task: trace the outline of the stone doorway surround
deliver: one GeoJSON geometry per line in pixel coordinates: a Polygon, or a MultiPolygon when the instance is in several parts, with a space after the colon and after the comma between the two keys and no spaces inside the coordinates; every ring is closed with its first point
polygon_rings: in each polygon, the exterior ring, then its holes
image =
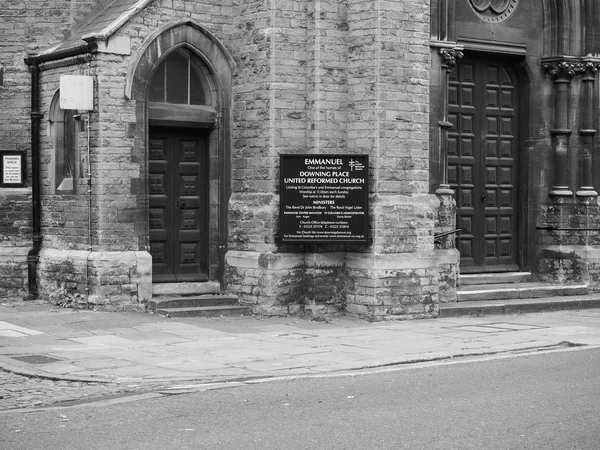
{"type": "Polygon", "coordinates": [[[520,265],[522,270],[530,270],[536,279],[550,282],[573,283],[586,282],[591,289],[600,289],[600,232],[597,221],[598,214],[597,191],[600,178],[600,164],[591,158],[597,147],[598,116],[592,112],[598,109],[597,96],[590,93],[597,91],[599,59],[588,55],[597,55],[600,48],[600,37],[595,31],[600,15],[598,2],[563,0],[510,0],[499,4],[506,9],[498,12],[487,1],[432,1],[431,54],[432,103],[430,113],[430,191],[447,191],[448,120],[447,111],[448,75],[457,61],[469,51],[522,55],[523,60],[518,68],[527,76],[528,84],[524,87],[521,107],[527,118],[522,124],[523,147],[520,176],[524,187],[520,196],[521,234],[523,238],[520,265]]]}
{"type": "MultiPolygon", "coordinates": [[[[135,61],[130,66],[126,87],[126,96],[136,102],[137,124],[135,135],[135,145],[143,155],[147,155],[149,130],[149,125],[170,126],[203,129],[208,131],[208,192],[210,192],[208,210],[208,281],[216,281],[223,286],[224,280],[224,257],[227,239],[227,224],[228,210],[227,205],[230,189],[230,168],[231,140],[230,136],[232,76],[235,71],[235,64],[224,47],[208,30],[189,21],[179,21],[162,27],[147,38],[135,61]],[[178,48],[185,48],[205,65],[213,103],[208,107],[177,107],[177,105],[163,106],[150,103],[146,97],[151,76],[166,54],[178,48]]],[[[147,240],[145,246],[149,249],[149,233],[148,212],[146,209],[144,227],[147,240]]],[[[140,197],[140,204],[147,205],[148,192],[144,192],[140,197]]],[[[147,157],[145,157],[144,177],[148,177],[147,157]]]]}
{"type": "Polygon", "coordinates": [[[519,169],[520,155],[523,145],[519,137],[521,128],[520,109],[521,82],[514,66],[514,60],[495,55],[482,55],[470,53],[457,64],[450,77],[449,88],[449,122],[453,124],[448,130],[448,182],[456,194],[457,210],[457,227],[462,231],[457,236],[456,242],[461,255],[461,273],[494,272],[503,272],[519,270],[519,249],[524,245],[519,235],[519,205],[520,173],[519,169]]]}

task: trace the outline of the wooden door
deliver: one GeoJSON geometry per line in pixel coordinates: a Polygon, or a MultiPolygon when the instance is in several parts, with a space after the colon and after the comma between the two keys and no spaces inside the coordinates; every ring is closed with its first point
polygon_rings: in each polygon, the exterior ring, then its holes
{"type": "Polygon", "coordinates": [[[519,89],[517,76],[510,64],[488,60],[465,60],[456,66],[451,76],[449,88],[449,119],[453,126],[449,133],[448,176],[449,183],[456,193],[457,209],[457,227],[463,230],[457,238],[457,244],[461,257],[460,266],[461,272],[477,272],[518,270],[518,172],[519,149],[518,128],[518,101],[519,89]]]}
{"type": "Polygon", "coordinates": [[[160,127],[151,127],[149,145],[149,204],[150,244],[153,263],[153,282],[187,281],[208,281],[208,135],[207,131],[160,127]]]}

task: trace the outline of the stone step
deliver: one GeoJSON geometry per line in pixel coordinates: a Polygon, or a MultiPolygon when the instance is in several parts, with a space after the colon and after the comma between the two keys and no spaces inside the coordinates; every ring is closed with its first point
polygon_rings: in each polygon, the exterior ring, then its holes
{"type": "Polygon", "coordinates": [[[209,281],[207,282],[187,282],[165,283],[153,283],[152,288],[152,293],[154,297],[159,296],[182,296],[191,295],[212,294],[216,294],[220,292],[220,286],[219,282],[209,281]]]}
{"type": "Polygon", "coordinates": [[[207,317],[230,316],[243,316],[252,314],[251,308],[247,306],[231,305],[225,305],[221,306],[190,307],[174,308],[160,308],[155,310],[156,313],[171,317],[207,317]]]}
{"type": "Polygon", "coordinates": [[[459,286],[493,284],[502,284],[517,283],[532,282],[533,278],[531,272],[503,272],[499,273],[488,273],[466,274],[461,274],[459,278],[459,286]]]}
{"type": "Polygon", "coordinates": [[[586,284],[574,285],[555,285],[546,283],[534,282],[529,283],[488,284],[470,285],[460,286],[457,292],[457,302],[464,302],[498,300],[509,300],[539,298],[558,296],[587,295],[588,291],[586,284]]]}
{"type": "Polygon", "coordinates": [[[238,300],[237,296],[220,294],[206,294],[202,295],[198,295],[178,297],[156,297],[148,302],[148,308],[152,310],[156,310],[160,308],[188,308],[214,306],[231,306],[236,305],[238,300]]]}
{"type": "Polygon", "coordinates": [[[600,308],[600,294],[591,294],[587,295],[582,295],[562,296],[539,298],[525,298],[513,300],[503,300],[471,301],[456,303],[441,304],[439,317],[481,316],[486,315],[501,315],[552,311],[567,310],[578,310],[596,308],[600,308]]]}
{"type": "Polygon", "coordinates": [[[251,307],[238,305],[238,300],[237,296],[217,293],[199,294],[191,294],[198,289],[193,286],[184,286],[184,289],[180,290],[188,294],[176,296],[165,292],[173,292],[173,289],[168,291],[162,290],[163,294],[152,298],[148,303],[147,308],[156,313],[172,317],[205,317],[252,315],[251,307]]]}

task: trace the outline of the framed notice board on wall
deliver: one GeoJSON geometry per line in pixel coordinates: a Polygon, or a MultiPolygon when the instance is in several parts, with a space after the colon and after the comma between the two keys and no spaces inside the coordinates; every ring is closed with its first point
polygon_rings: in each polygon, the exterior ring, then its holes
{"type": "Polygon", "coordinates": [[[0,187],[8,188],[11,187],[24,187],[26,183],[26,157],[25,152],[15,151],[0,151],[0,187]]]}
{"type": "Polygon", "coordinates": [[[369,170],[368,155],[309,154],[299,155],[280,155],[280,238],[283,243],[352,243],[367,244],[369,239],[368,220],[368,176],[369,170]]]}

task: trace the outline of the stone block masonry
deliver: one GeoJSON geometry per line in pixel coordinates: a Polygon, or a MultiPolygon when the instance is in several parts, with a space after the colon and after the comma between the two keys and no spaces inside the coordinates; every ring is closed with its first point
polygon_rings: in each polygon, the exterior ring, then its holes
{"type": "MultiPolygon", "coordinates": [[[[240,16],[242,40],[266,51],[259,56],[256,52],[244,56],[234,92],[234,103],[239,108],[234,126],[233,194],[230,203],[230,238],[227,259],[227,286],[233,292],[241,292],[242,301],[254,305],[257,312],[288,313],[300,307],[315,312],[345,311],[368,319],[432,317],[438,313],[440,274],[440,255],[434,252],[434,233],[438,219],[439,199],[428,194],[429,8],[427,2],[385,2],[372,0],[265,3],[259,11],[248,6],[240,16]],[[278,231],[278,154],[283,153],[327,153],[366,154],[370,155],[371,241],[370,245],[280,245],[276,239],[278,231]],[[293,21],[287,20],[291,11],[295,14],[293,21]]],[[[442,275],[451,284],[458,258],[446,257],[442,275]]]]}
{"type": "Polygon", "coordinates": [[[27,188],[20,188],[16,189],[0,189],[0,280],[0,295],[4,298],[21,298],[28,294],[27,277],[27,255],[31,246],[31,191],[27,188]]]}
{"type": "Polygon", "coordinates": [[[460,253],[455,247],[455,240],[457,235],[460,231],[456,229],[456,203],[453,191],[449,190],[438,190],[438,197],[440,202],[437,219],[435,226],[435,232],[437,236],[435,240],[435,252],[438,258],[440,266],[439,293],[439,299],[440,303],[447,303],[457,301],[457,289],[459,278],[459,269],[460,253]]]}
{"type": "Polygon", "coordinates": [[[69,250],[43,249],[40,255],[39,269],[42,274],[41,289],[44,298],[53,299],[60,299],[77,296],[80,302],[85,302],[87,306],[107,310],[135,310],[146,304],[152,295],[151,258],[147,252],[136,251],[124,252],[108,252],[69,250]]]}
{"type": "MultiPolygon", "coordinates": [[[[217,126],[210,140],[226,143],[211,147],[210,166],[223,163],[225,179],[210,178],[210,214],[220,219],[209,219],[211,261],[208,275],[260,314],[292,314],[304,311],[316,315],[345,312],[370,320],[437,316],[440,299],[450,297],[456,267],[451,248],[434,248],[434,233],[450,224],[440,222],[440,199],[429,193],[429,2],[362,0],[175,1],[157,0],[149,3],[114,34],[120,51],[111,53],[109,43],[92,54],[89,62],[47,65],[42,73],[41,110],[48,111],[62,73],[89,74],[95,79],[95,108],[91,116],[91,149],[89,159],[79,140],[82,167],[90,167],[91,195],[87,195],[87,174],[83,176],[74,195],[56,195],[48,179],[53,169],[53,143],[49,136],[42,137],[43,183],[43,243],[39,269],[45,295],[62,289],[85,295],[88,303],[110,309],[142,307],[151,294],[151,259],[149,252],[147,133],[149,124],[145,81],[137,77],[141,72],[150,77],[162,53],[185,41],[183,33],[211,34],[212,44],[195,50],[212,53],[224,48],[234,60],[226,87],[214,85],[217,112],[231,116],[217,126]],[[279,154],[369,154],[370,231],[368,244],[282,244],[279,240],[279,154]],[[226,207],[220,201],[219,192],[225,192],[226,207]],[[225,267],[217,267],[224,253],[225,267]],[[137,95],[125,95],[128,87],[137,95]]],[[[42,135],[50,134],[48,122],[42,122],[42,135]]],[[[224,67],[210,67],[217,73],[224,67]]]]}
{"type": "Polygon", "coordinates": [[[541,280],[554,283],[569,284],[586,283],[591,290],[600,291],[600,252],[597,248],[600,244],[600,230],[598,226],[599,207],[595,202],[590,204],[553,202],[542,207],[542,220],[540,228],[541,242],[536,268],[541,280]]]}
{"type": "MultiPolygon", "coordinates": [[[[3,1],[0,23],[0,102],[0,150],[27,151],[28,185],[30,187],[31,145],[30,109],[31,103],[31,77],[23,58],[28,54],[38,52],[63,40],[70,32],[70,26],[85,13],[101,2],[98,0],[58,0],[50,2],[33,1],[29,2],[3,1]]],[[[0,280],[0,296],[20,298],[28,294],[27,279],[27,253],[32,246],[31,227],[31,189],[0,189],[0,280]]]]}

